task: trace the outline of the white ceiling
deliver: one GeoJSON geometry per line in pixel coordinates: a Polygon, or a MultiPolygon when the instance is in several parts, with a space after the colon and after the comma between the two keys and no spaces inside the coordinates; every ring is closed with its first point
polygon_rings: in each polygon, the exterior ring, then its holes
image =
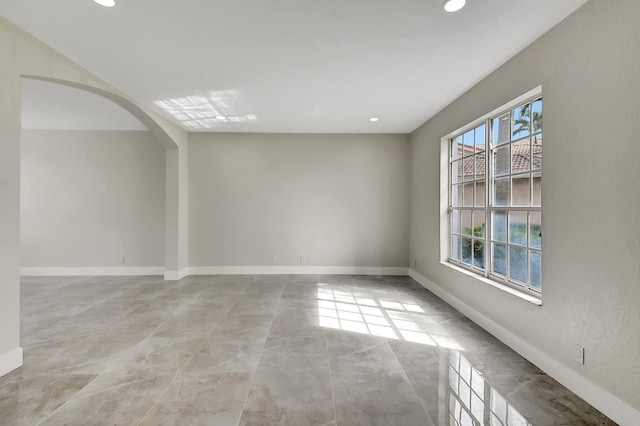
{"type": "Polygon", "coordinates": [[[583,4],[587,0],[467,0],[467,7],[455,14],[443,13],[441,0],[170,0],[117,0],[114,8],[105,8],[89,0],[1,0],[0,14],[9,20],[141,102],[165,114],[191,131],[346,133],[410,132],[583,4]],[[376,124],[367,120],[372,116],[381,118],[376,124]]]}

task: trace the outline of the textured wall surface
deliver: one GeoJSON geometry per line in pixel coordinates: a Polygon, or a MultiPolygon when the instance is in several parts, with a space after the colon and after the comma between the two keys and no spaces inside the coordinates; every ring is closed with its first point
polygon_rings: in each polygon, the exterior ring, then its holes
{"type": "Polygon", "coordinates": [[[105,267],[164,266],[165,182],[165,149],[148,131],[29,130],[23,130],[21,140],[21,221],[22,267],[105,267]],[[120,256],[125,256],[125,263],[120,263],[120,256]]]}
{"type": "Polygon", "coordinates": [[[581,375],[640,410],[640,308],[640,223],[638,219],[640,200],[638,159],[640,155],[640,2],[633,0],[607,1],[593,0],[481,82],[412,134],[411,258],[417,261],[417,270],[462,301],[581,375]],[[473,279],[440,264],[439,228],[442,211],[440,204],[440,141],[442,137],[532,89],[542,84],[544,103],[543,201],[543,306],[539,307],[473,279]],[[577,365],[572,358],[574,343],[584,345],[586,365],[577,365]]]}
{"type": "Polygon", "coordinates": [[[305,256],[305,266],[383,266],[406,267],[408,263],[409,143],[406,135],[190,134],[190,266],[273,265],[301,265],[299,256],[305,256]],[[272,254],[279,256],[276,264],[272,260],[272,254]]]}

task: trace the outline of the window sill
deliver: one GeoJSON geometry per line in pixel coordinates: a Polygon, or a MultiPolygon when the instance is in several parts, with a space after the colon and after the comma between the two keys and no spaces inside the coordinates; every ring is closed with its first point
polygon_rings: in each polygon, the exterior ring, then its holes
{"type": "Polygon", "coordinates": [[[441,261],[440,264],[463,274],[467,276],[494,287],[506,292],[528,302],[529,302],[538,306],[542,306],[542,301],[541,297],[535,296],[516,289],[501,283],[479,275],[463,268],[450,263],[446,261],[441,261]]]}

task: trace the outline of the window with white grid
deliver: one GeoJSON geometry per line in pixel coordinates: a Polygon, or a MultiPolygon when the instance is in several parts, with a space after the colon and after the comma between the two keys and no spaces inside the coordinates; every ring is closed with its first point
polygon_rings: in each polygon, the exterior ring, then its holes
{"type": "Polygon", "coordinates": [[[449,261],[486,277],[537,293],[541,292],[542,214],[541,210],[542,150],[542,97],[538,95],[518,103],[478,121],[449,139],[449,207],[449,261]]]}

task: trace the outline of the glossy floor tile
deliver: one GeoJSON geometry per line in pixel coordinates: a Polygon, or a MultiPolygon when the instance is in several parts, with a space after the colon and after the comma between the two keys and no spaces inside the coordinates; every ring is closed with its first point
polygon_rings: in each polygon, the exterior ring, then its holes
{"type": "Polygon", "coordinates": [[[168,283],[159,277],[23,277],[21,311],[25,365],[0,379],[0,425],[505,425],[601,425],[614,423],[408,277],[295,275],[291,276],[199,276],[168,283]]]}

